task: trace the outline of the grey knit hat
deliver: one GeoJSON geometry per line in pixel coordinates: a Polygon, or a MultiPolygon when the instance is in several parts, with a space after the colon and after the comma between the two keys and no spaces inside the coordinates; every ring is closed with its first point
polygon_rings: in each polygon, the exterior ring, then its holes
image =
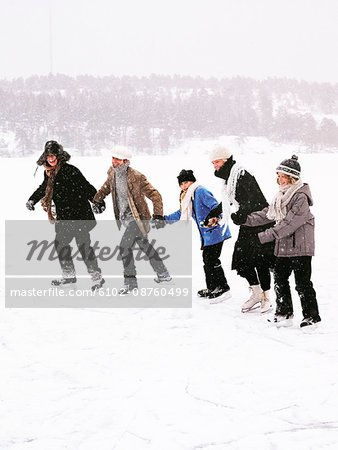
{"type": "Polygon", "coordinates": [[[296,179],[300,178],[301,167],[298,161],[298,157],[296,155],[292,155],[291,159],[286,159],[281,162],[276,169],[276,172],[283,173],[292,177],[296,179]]]}

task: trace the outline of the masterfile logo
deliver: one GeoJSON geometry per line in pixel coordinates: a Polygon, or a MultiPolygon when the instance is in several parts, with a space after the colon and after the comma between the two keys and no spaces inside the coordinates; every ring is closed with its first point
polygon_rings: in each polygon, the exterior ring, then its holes
{"type": "MultiPolygon", "coordinates": [[[[6,307],[191,307],[192,262],[191,257],[191,223],[186,221],[170,225],[161,230],[151,229],[148,235],[140,234],[136,225],[126,234],[126,226],[119,227],[116,221],[100,221],[96,223],[92,221],[63,221],[53,225],[46,221],[6,221],[6,256],[5,260],[6,292],[6,307]],[[127,271],[132,271],[137,281],[137,287],[127,296],[119,296],[119,291],[125,282],[127,271]],[[97,271],[105,281],[98,291],[91,291],[91,281],[97,271]],[[163,267],[167,270],[172,279],[159,284],[156,271],[163,267]],[[57,288],[51,286],[51,281],[68,275],[72,282],[57,288]]],[[[149,223],[144,223],[144,228],[149,227],[149,223]]]]}

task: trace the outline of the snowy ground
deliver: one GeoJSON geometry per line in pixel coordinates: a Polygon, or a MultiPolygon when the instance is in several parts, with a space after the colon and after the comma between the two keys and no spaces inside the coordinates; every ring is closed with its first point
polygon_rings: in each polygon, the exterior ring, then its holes
{"type": "MultiPolygon", "coordinates": [[[[338,244],[333,231],[337,220],[335,180],[338,154],[300,155],[304,181],[310,184],[315,202],[317,253],[313,263],[313,280],[318,296],[322,323],[314,334],[305,334],[298,328],[301,317],[298,296],[294,295],[296,318],[293,329],[269,328],[260,313],[242,314],[239,307],[248,295],[246,282],[230,270],[230,260],[234,239],[226,242],[222,258],[232,291],[232,299],[217,305],[210,305],[205,301],[194,297],[192,309],[2,309],[0,318],[1,348],[0,449],[41,450],[77,449],[90,450],[257,449],[336,449],[338,440],[338,369],[337,280],[338,244]]],[[[144,173],[163,195],[166,214],[178,207],[177,173],[183,168],[192,168],[201,183],[212,190],[219,197],[220,185],[205,154],[198,149],[186,156],[135,157],[132,165],[144,173]]],[[[2,219],[46,218],[38,208],[33,214],[25,210],[25,203],[42,178],[42,170],[33,178],[35,158],[1,160],[2,219]]],[[[281,159],[291,156],[292,150],[280,151],[274,148],[274,152],[241,154],[239,159],[255,174],[269,200],[276,190],[274,169],[281,159]]],[[[97,159],[75,158],[71,160],[96,187],[101,187],[111,160],[107,155],[97,159]]],[[[201,257],[197,232],[194,228],[193,258],[194,290],[204,287],[201,257]]],[[[1,292],[4,306],[4,256],[1,252],[1,292]]],[[[111,204],[100,220],[111,217],[111,204]]],[[[233,224],[232,231],[235,236],[237,229],[233,224]]],[[[0,232],[4,235],[3,219],[0,232]]]]}

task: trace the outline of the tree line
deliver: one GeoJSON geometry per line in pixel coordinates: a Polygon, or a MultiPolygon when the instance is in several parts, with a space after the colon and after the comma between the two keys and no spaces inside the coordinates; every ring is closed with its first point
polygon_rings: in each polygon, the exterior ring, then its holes
{"type": "Polygon", "coordinates": [[[305,144],[315,152],[328,147],[336,147],[338,143],[338,84],[306,82],[283,78],[272,78],[261,81],[242,77],[221,79],[184,76],[114,77],[103,77],[85,76],[71,77],[60,75],[34,76],[26,79],[0,80],[0,151],[2,156],[26,155],[40,151],[42,144],[49,139],[57,139],[66,147],[75,148],[84,154],[93,154],[117,144],[129,145],[137,151],[159,154],[164,153],[190,138],[213,139],[226,135],[234,135],[241,138],[262,136],[279,143],[294,142],[305,144]]]}

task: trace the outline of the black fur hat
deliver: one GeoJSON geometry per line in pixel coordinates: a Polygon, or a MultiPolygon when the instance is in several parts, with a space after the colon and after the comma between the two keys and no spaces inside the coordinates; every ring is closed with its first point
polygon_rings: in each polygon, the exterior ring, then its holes
{"type": "Polygon", "coordinates": [[[190,181],[195,182],[196,180],[192,170],[187,170],[183,169],[179,174],[177,178],[178,178],[178,182],[180,186],[182,182],[186,181],[190,181]]]}
{"type": "Polygon", "coordinates": [[[57,141],[52,140],[46,142],[45,145],[43,154],[40,157],[37,162],[37,165],[40,166],[45,165],[47,162],[47,156],[51,155],[55,155],[57,157],[58,161],[63,163],[68,161],[70,159],[70,155],[64,150],[62,145],[57,142],[57,141]]]}
{"type": "Polygon", "coordinates": [[[301,170],[301,167],[298,161],[298,157],[296,155],[292,155],[291,159],[286,159],[281,162],[276,169],[276,172],[280,172],[290,176],[296,179],[299,179],[301,170]]]}

